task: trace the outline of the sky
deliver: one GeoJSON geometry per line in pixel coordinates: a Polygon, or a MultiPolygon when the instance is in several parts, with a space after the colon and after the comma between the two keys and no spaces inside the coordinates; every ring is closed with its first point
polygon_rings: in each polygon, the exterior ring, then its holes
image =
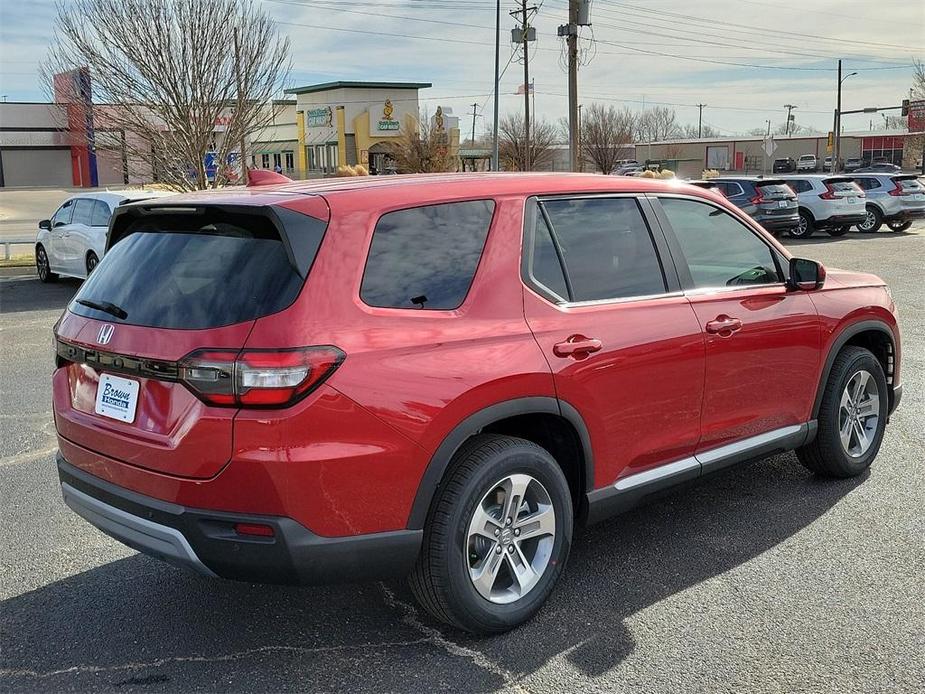
{"type": "MultiPolygon", "coordinates": [[[[582,65],[579,71],[579,101],[583,104],[598,102],[638,110],[651,105],[671,105],[681,123],[697,123],[699,103],[704,103],[703,121],[727,136],[785,122],[785,104],[795,104],[796,122],[824,132],[831,129],[836,96],[836,60],[844,59],[843,74],[858,72],[843,82],[843,109],[898,105],[910,88],[913,56],[925,60],[925,2],[916,0],[592,0],[591,26],[581,28],[582,65]]],[[[464,132],[471,128],[472,103],[477,104],[477,132],[483,132],[492,120],[495,19],[495,0],[253,0],[278,22],[279,31],[291,39],[291,87],[337,80],[429,81],[434,87],[421,92],[422,106],[432,111],[438,104],[460,116],[464,132]]],[[[12,101],[47,101],[37,70],[53,32],[55,0],[0,0],[0,96],[12,101]]],[[[567,77],[564,61],[564,40],[557,37],[557,26],[566,23],[568,0],[530,0],[537,40],[531,44],[529,63],[537,117],[554,122],[567,114],[567,77]]],[[[502,0],[501,39],[501,114],[523,111],[523,97],[514,95],[523,78],[522,51],[513,51],[509,31],[518,23],[508,13],[521,5],[513,0],[502,0]]],[[[864,130],[883,124],[879,113],[843,116],[845,131],[864,130]]]]}

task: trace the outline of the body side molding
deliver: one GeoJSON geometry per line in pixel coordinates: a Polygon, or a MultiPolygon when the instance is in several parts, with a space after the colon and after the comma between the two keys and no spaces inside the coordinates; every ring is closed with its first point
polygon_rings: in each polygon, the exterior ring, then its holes
{"type": "Polygon", "coordinates": [[[817,424],[815,420],[803,424],[787,426],[729,444],[619,479],[613,485],[588,492],[586,523],[590,525],[611,516],[627,511],[651,495],[732,465],[765,457],[772,454],[797,448],[812,440],[816,432],[817,424]]]}

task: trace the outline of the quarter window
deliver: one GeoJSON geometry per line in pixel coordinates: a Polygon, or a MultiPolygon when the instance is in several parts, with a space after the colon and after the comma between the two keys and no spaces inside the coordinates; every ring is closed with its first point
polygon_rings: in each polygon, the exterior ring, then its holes
{"type": "Polygon", "coordinates": [[[362,300],[370,306],[393,308],[454,309],[461,305],[467,294],[480,259],[492,218],[494,202],[485,200],[442,204],[406,209],[385,214],[379,220],[374,231],[360,292],[362,300]]]}
{"type": "Polygon", "coordinates": [[[770,248],[753,232],[725,211],[705,203],[677,198],[661,198],[661,205],[677,238],[690,270],[695,288],[767,284],[782,281],[770,248]]]}
{"type": "Polygon", "coordinates": [[[662,294],[666,291],[666,285],[653,240],[635,198],[584,198],[549,200],[540,203],[542,214],[538,217],[534,243],[533,276],[544,284],[549,280],[549,288],[559,292],[567,283],[569,299],[574,302],[615,299],[662,294]],[[542,247],[544,234],[549,234],[560,250],[568,282],[559,282],[547,250],[542,247]]]}

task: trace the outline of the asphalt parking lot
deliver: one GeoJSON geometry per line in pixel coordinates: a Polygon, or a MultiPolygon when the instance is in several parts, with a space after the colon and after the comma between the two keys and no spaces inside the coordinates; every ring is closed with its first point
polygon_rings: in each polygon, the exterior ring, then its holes
{"type": "Polygon", "coordinates": [[[0,279],[0,488],[2,499],[0,585],[0,691],[248,691],[785,692],[921,692],[925,687],[925,308],[925,222],[905,232],[787,242],[794,252],[839,267],[875,272],[888,281],[902,315],[904,401],[892,420],[875,466],[863,478],[839,481],[817,480],[788,454],[732,471],[577,534],[568,569],[549,603],[534,621],[507,635],[481,640],[439,626],[419,612],[401,583],[295,589],[202,579],[128,550],[72,514],[61,501],[53,459],[55,447],[50,401],[51,327],[79,284],[70,280],[43,286],[34,277],[0,279]]]}

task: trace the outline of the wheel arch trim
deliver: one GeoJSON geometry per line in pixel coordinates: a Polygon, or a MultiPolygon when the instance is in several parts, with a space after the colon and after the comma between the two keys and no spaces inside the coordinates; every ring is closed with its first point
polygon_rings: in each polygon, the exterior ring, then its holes
{"type": "MultiPolygon", "coordinates": [[[[876,331],[884,334],[889,339],[895,359],[897,352],[897,339],[895,333],[888,324],[880,320],[867,319],[849,324],[840,331],[831,343],[821,373],[813,406],[811,418],[817,420],[825,387],[831,372],[832,366],[838,354],[848,341],[855,336],[863,332],[876,331]]],[[[891,391],[889,397],[893,397],[891,391]]]]}
{"type": "Polygon", "coordinates": [[[455,454],[464,442],[490,424],[514,416],[534,414],[550,414],[563,417],[574,427],[578,435],[583,455],[585,479],[585,489],[579,491],[586,494],[594,485],[594,466],[590,435],[584,420],[576,408],[564,401],[551,396],[531,396],[499,402],[472,413],[449,432],[433,454],[420,480],[406,526],[409,530],[423,528],[434,497],[455,454]]]}

